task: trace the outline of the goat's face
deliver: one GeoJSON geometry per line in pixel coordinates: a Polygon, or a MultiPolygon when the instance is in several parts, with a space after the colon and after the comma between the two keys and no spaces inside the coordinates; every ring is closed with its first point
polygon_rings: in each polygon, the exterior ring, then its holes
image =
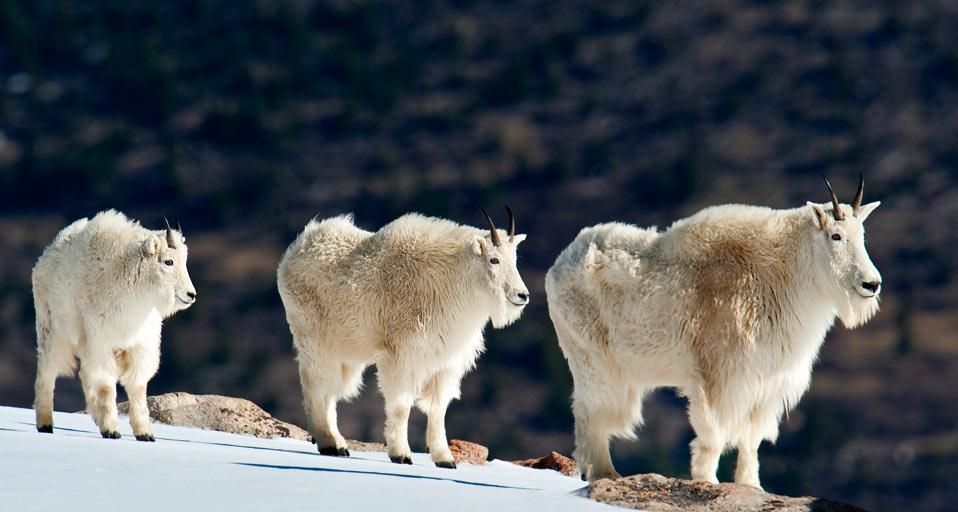
{"type": "Polygon", "coordinates": [[[143,255],[146,272],[150,274],[160,296],[161,305],[158,309],[166,316],[189,307],[196,301],[197,294],[189,275],[187,268],[188,249],[181,231],[169,229],[156,232],[143,243],[143,255]]]}
{"type": "Polygon", "coordinates": [[[517,247],[527,236],[523,234],[504,236],[500,233],[499,245],[496,245],[490,237],[477,235],[472,244],[471,257],[479,268],[479,273],[492,302],[490,317],[493,326],[497,328],[509,325],[520,317],[524,308],[529,302],[529,292],[517,270],[517,247]]]}
{"type": "Polygon", "coordinates": [[[840,214],[835,214],[836,206],[830,203],[807,203],[814,213],[817,227],[815,252],[819,257],[823,272],[827,274],[831,295],[834,299],[839,318],[845,326],[851,328],[862,324],[870,319],[878,310],[881,287],[881,275],[871,260],[865,246],[863,222],[881,203],[875,202],[862,206],[842,204],[837,205],[840,214]]]}

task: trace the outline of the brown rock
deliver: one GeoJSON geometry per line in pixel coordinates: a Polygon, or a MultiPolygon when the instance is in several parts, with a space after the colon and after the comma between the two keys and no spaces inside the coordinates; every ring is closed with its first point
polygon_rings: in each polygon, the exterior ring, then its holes
{"type": "MultiPolygon", "coordinates": [[[[225,432],[251,435],[263,438],[285,437],[312,442],[308,433],[298,426],[278,420],[252,402],[244,399],[217,395],[193,395],[182,391],[147,397],[147,405],[151,419],[161,423],[177,426],[192,427],[225,432]]],[[[385,445],[381,443],[370,443],[348,440],[349,449],[353,451],[369,451],[386,452],[385,445]]],[[[118,404],[119,413],[128,414],[128,401],[118,404]]]]}
{"type": "MultiPolygon", "coordinates": [[[[305,440],[309,439],[308,433],[300,427],[276,419],[252,402],[244,399],[215,395],[196,395],[180,392],[175,392],[146,398],[150,416],[155,421],[171,425],[191,427],[234,433],[247,434],[264,438],[284,437],[305,440]]],[[[128,401],[118,404],[119,413],[128,413],[128,401]]]]}
{"type": "Polygon", "coordinates": [[[479,444],[456,439],[449,440],[449,446],[456,463],[467,462],[473,464],[480,465],[485,464],[488,458],[489,452],[488,448],[479,444]]]}
{"type": "Polygon", "coordinates": [[[598,480],[590,485],[588,497],[601,502],[626,508],[647,510],[653,512],[850,512],[866,512],[858,507],[838,502],[810,497],[793,498],[771,494],[751,487],[727,483],[713,484],[676,479],[654,474],[641,474],[615,480],[606,479],[598,480]]]}
{"type": "Polygon", "coordinates": [[[359,452],[387,452],[386,447],[384,443],[372,442],[365,442],[353,440],[347,440],[349,450],[359,452]]]}
{"type": "Polygon", "coordinates": [[[547,455],[539,458],[511,461],[513,464],[536,469],[548,469],[557,471],[567,476],[575,477],[579,475],[576,462],[572,459],[553,451],[547,455]]]}

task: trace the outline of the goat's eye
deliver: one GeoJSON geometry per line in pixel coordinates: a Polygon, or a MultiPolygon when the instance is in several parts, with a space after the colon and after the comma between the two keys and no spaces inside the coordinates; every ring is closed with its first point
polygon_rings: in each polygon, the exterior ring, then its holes
{"type": "Polygon", "coordinates": [[[500,262],[498,258],[491,258],[490,261],[491,264],[499,264],[500,262]]]}
{"type": "Polygon", "coordinates": [[[171,259],[166,259],[163,263],[167,266],[172,266],[174,265],[174,261],[171,259]]]}
{"type": "Polygon", "coordinates": [[[835,241],[841,241],[842,239],[842,235],[838,233],[835,233],[831,235],[831,239],[835,241]]]}

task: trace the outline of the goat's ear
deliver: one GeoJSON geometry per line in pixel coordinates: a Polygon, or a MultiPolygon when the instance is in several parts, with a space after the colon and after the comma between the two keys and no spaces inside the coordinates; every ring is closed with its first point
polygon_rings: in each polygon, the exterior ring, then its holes
{"type": "Polygon", "coordinates": [[[812,208],[816,216],[820,229],[824,230],[828,227],[830,220],[830,214],[825,211],[822,206],[816,203],[811,202],[807,202],[806,205],[812,208]]]}
{"type": "Polygon", "coordinates": [[[880,201],[876,201],[862,206],[861,207],[857,217],[860,221],[860,222],[864,222],[868,217],[881,203],[880,201]]]}
{"type": "Polygon", "coordinates": [[[516,234],[518,235],[514,235],[513,240],[515,245],[517,245],[525,240],[526,240],[527,235],[525,234],[516,234]]]}
{"type": "Polygon", "coordinates": [[[488,251],[488,242],[485,237],[481,236],[475,236],[474,240],[471,243],[471,249],[474,255],[481,256],[488,251]]]}
{"type": "Polygon", "coordinates": [[[158,237],[154,235],[150,235],[147,239],[142,242],[142,249],[144,257],[153,257],[157,255],[161,248],[162,241],[158,237]]]}
{"type": "Polygon", "coordinates": [[[147,239],[143,241],[143,256],[149,258],[156,256],[160,252],[160,248],[162,244],[159,237],[155,235],[150,235],[147,239]]]}

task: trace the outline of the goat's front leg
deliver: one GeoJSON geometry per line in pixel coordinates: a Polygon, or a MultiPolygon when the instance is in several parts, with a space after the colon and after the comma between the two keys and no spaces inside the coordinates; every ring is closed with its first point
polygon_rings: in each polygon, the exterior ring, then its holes
{"type": "Polygon", "coordinates": [[[456,465],[447,440],[445,426],[445,416],[449,403],[454,399],[459,397],[460,392],[459,385],[462,377],[461,372],[456,372],[450,369],[444,369],[433,375],[427,382],[422,391],[419,406],[427,416],[426,442],[432,459],[437,467],[455,469],[456,465]]]}
{"type": "Polygon", "coordinates": [[[117,439],[121,437],[118,431],[118,426],[116,400],[116,391],[117,377],[109,369],[97,364],[92,364],[86,359],[81,358],[80,378],[88,412],[98,427],[102,436],[111,439],[117,439]]]}
{"type": "Polygon", "coordinates": [[[762,490],[759,475],[759,467],[758,450],[763,439],[776,440],[778,433],[778,425],[782,406],[780,402],[771,401],[770,403],[761,404],[753,408],[742,427],[743,434],[738,445],[738,456],[735,474],[735,483],[752,486],[762,490]]]}
{"type": "Polygon", "coordinates": [[[689,415],[690,422],[697,437],[690,443],[691,453],[691,474],[692,480],[714,483],[718,483],[716,474],[720,457],[725,445],[724,436],[713,411],[709,404],[704,392],[690,394],[689,415]]]}
{"type": "Polygon", "coordinates": [[[124,387],[129,400],[129,417],[134,436],[138,441],[151,442],[155,441],[150,422],[147,401],[147,386],[148,382],[158,370],[160,357],[159,348],[159,340],[138,343],[126,350],[118,351],[115,355],[120,374],[120,382],[124,387]]]}

